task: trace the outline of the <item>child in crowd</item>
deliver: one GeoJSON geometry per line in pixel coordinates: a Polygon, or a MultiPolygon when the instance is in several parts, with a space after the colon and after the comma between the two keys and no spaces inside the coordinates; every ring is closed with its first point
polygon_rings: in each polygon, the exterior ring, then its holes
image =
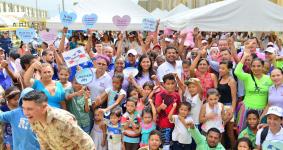
{"type": "Polygon", "coordinates": [[[195,124],[196,128],[200,129],[200,123],[199,118],[200,112],[202,105],[202,99],[201,101],[202,95],[202,90],[200,82],[201,81],[197,78],[190,78],[189,80],[185,80],[185,84],[181,81],[177,75],[175,75],[179,87],[182,91],[184,100],[183,101],[189,102],[191,105],[191,110],[190,114],[195,124]]]}
{"type": "MultiPolygon", "coordinates": [[[[176,87],[176,82],[175,78],[173,74],[166,74],[168,75],[164,75],[163,79],[164,89],[163,89],[156,95],[155,100],[155,107],[156,105],[158,115],[157,124],[161,132],[164,145],[163,149],[166,150],[168,150],[170,146],[172,137],[172,133],[174,126],[174,124],[169,122],[168,115],[172,108],[174,103],[177,103],[177,106],[180,102],[180,95],[175,91],[176,87]]],[[[177,114],[177,113],[176,109],[173,114],[177,114]]]]}
{"type": "MultiPolygon", "coordinates": [[[[20,95],[20,91],[17,87],[13,86],[13,87],[8,88],[5,92],[6,105],[4,105],[0,106],[0,110],[3,112],[10,111],[18,107],[18,100],[20,95]]],[[[3,137],[4,145],[7,150],[12,150],[13,148],[12,132],[12,128],[10,124],[8,123],[7,122],[4,126],[4,133],[3,137]]]]}
{"type": "Polygon", "coordinates": [[[78,122],[78,124],[85,132],[89,134],[91,130],[91,119],[89,114],[90,112],[91,101],[90,98],[90,92],[84,87],[81,84],[77,83],[76,79],[74,78],[72,82],[72,86],[66,89],[65,99],[66,99],[67,110],[75,116],[78,122]]]}
{"type": "Polygon", "coordinates": [[[92,138],[94,142],[96,147],[95,149],[98,150],[107,150],[106,139],[106,127],[103,116],[103,111],[100,109],[95,109],[94,112],[94,124],[92,129],[90,135],[92,138]]]}
{"type": "Polygon", "coordinates": [[[71,82],[67,81],[69,80],[70,72],[68,68],[66,67],[68,66],[60,66],[58,74],[59,75],[59,79],[61,83],[62,84],[64,89],[70,88],[72,86],[71,82]]]}
{"type": "Polygon", "coordinates": [[[142,89],[139,90],[140,95],[142,95],[142,98],[139,99],[137,103],[137,107],[136,109],[139,113],[141,115],[143,110],[145,107],[145,106],[149,105],[149,99],[151,99],[153,95],[154,91],[154,83],[150,81],[146,82],[145,82],[142,89]]]}
{"type": "Polygon", "coordinates": [[[236,145],[235,150],[252,150],[253,148],[252,143],[249,138],[245,137],[241,137],[243,138],[238,139],[236,145]]]}
{"type": "Polygon", "coordinates": [[[163,150],[159,147],[162,145],[162,140],[161,133],[159,131],[155,130],[154,130],[150,132],[148,140],[149,145],[141,148],[138,150],[163,150]]]}
{"type": "Polygon", "coordinates": [[[202,123],[202,124],[201,128],[204,133],[208,133],[206,132],[211,128],[216,128],[222,133],[224,132],[224,128],[223,121],[225,121],[226,118],[224,110],[224,107],[222,103],[218,102],[219,100],[219,92],[215,89],[209,89],[207,92],[207,103],[204,104],[201,109],[200,116],[200,123],[202,123]]]}
{"type": "Polygon", "coordinates": [[[181,81],[188,80],[190,77],[190,68],[191,64],[190,60],[183,60],[182,65],[183,70],[181,79],[183,80],[181,81]]]}
{"type": "Polygon", "coordinates": [[[133,98],[135,97],[129,97],[126,103],[126,111],[122,116],[121,121],[123,133],[123,137],[124,147],[126,150],[137,150],[139,147],[140,138],[141,128],[139,124],[140,124],[141,120],[139,115],[137,111],[136,110],[137,99],[133,98]]]}
{"type": "Polygon", "coordinates": [[[190,103],[186,102],[181,102],[180,106],[179,104],[178,115],[173,115],[174,112],[177,106],[177,103],[174,103],[172,108],[168,116],[170,122],[175,124],[175,126],[172,135],[172,139],[173,143],[172,148],[174,150],[181,150],[183,149],[188,150],[192,150],[191,144],[192,142],[192,138],[190,134],[184,124],[188,123],[193,121],[191,117],[189,117],[189,112],[190,114],[191,107],[190,103]]]}
{"type": "Polygon", "coordinates": [[[148,145],[148,140],[150,132],[156,129],[156,111],[154,104],[152,99],[149,99],[149,101],[151,108],[147,107],[142,111],[142,115],[141,130],[141,134],[142,134],[141,138],[140,147],[143,147],[148,145]]]}
{"type": "Polygon", "coordinates": [[[247,116],[247,127],[240,133],[238,137],[239,139],[244,137],[248,138],[252,142],[252,146],[255,147],[256,147],[255,143],[256,139],[256,134],[258,130],[257,127],[259,123],[259,121],[260,121],[258,112],[255,110],[249,110],[247,113],[246,118],[247,116]]]}
{"type": "Polygon", "coordinates": [[[107,132],[108,150],[121,150],[122,148],[122,136],[121,125],[120,121],[121,113],[122,113],[120,108],[115,108],[111,110],[110,116],[110,120],[108,121],[106,121],[107,131],[107,132]]]}
{"type": "Polygon", "coordinates": [[[126,96],[126,92],[122,89],[122,84],[124,79],[123,74],[115,74],[112,79],[112,87],[110,88],[106,88],[105,91],[97,98],[100,98],[95,101],[95,106],[99,106],[104,103],[105,100],[107,100],[107,107],[104,109],[102,109],[105,114],[106,118],[109,118],[110,113],[113,108],[120,107],[120,105],[122,101],[126,96]]]}

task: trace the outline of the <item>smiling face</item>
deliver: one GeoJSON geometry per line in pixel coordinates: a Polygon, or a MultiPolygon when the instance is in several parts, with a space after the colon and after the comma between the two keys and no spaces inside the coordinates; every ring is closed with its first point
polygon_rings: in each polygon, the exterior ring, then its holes
{"type": "Polygon", "coordinates": [[[35,123],[33,122],[38,121],[45,117],[46,112],[48,105],[47,107],[47,103],[38,104],[33,101],[23,101],[22,107],[23,109],[24,114],[27,118],[30,123],[35,123]]]}
{"type": "Polygon", "coordinates": [[[259,75],[261,75],[263,72],[263,67],[264,67],[262,63],[258,60],[254,60],[256,61],[252,61],[251,68],[252,73],[256,76],[259,75]]]}
{"type": "Polygon", "coordinates": [[[259,118],[254,114],[249,114],[247,118],[247,123],[251,129],[256,129],[259,122],[259,118]]]}
{"type": "Polygon", "coordinates": [[[278,69],[274,69],[271,73],[271,79],[273,82],[273,84],[277,86],[281,85],[283,81],[283,77],[282,72],[278,69]]]}
{"type": "Polygon", "coordinates": [[[203,73],[207,72],[208,70],[208,64],[206,60],[205,59],[201,59],[203,60],[200,60],[197,67],[198,71],[202,72],[203,73]]]}
{"type": "Polygon", "coordinates": [[[144,57],[141,61],[141,64],[140,64],[142,68],[144,71],[148,71],[151,66],[151,62],[149,58],[147,56],[145,59],[144,57]]]}
{"type": "Polygon", "coordinates": [[[69,78],[69,72],[66,70],[62,70],[64,69],[60,70],[59,74],[59,78],[62,84],[63,83],[67,83],[69,78]]]}
{"type": "Polygon", "coordinates": [[[177,50],[173,49],[167,49],[166,54],[165,54],[167,62],[171,63],[175,63],[175,62],[177,58],[177,50]]]}
{"type": "Polygon", "coordinates": [[[45,65],[47,66],[42,66],[41,70],[40,71],[40,75],[42,80],[52,80],[53,73],[54,75],[53,68],[49,65],[45,65]]]}
{"type": "Polygon", "coordinates": [[[115,71],[120,72],[122,72],[125,66],[125,63],[123,59],[121,58],[119,58],[119,59],[115,61],[115,71]]]}

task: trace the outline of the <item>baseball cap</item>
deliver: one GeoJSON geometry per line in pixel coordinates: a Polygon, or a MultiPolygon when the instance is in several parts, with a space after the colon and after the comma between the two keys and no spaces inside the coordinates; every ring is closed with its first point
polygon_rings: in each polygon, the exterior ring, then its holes
{"type": "Polygon", "coordinates": [[[270,53],[275,54],[276,50],[276,49],[272,47],[269,47],[264,51],[270,53]]]}
{"type": "Polygon", "coordinates": [[[166,37],[165,40],[167,42],[173,42],[173,39],[169,38],[166,37]]]}
{"type": "Polygon", "coordinates": [[[158,44],[157,44],[151,49],[157,48],[161,49],[161,46],[158,44]]]}
{"type": "Polygon", "coordinates": [[[135,56],[137,55],[137,51],[134,49],[130,49],[129,51],[128,49],[127,55],[131,54],[135,56]]]}
{"type": "Polygon", "coordinates": [[[25,95],[34,90],[33,88],[27,87],[29,88],[25,88],[24,91],[23,89],[20,95],[19,102],[19,106],[22,106],[22,100],[25,95]]]}
{"type": "Polygon", "coordinates": [[[207,43],[208,43],[207,40],[202,40],[201,42],[202,44],[207,43]]]}
{"type": "Polygon", "coordinates": [[[268,42],[267,47],[274,47],[274,43],[272,42],[268,42]]]}
{"type": "Polygon", "coordinates": [[[6,51],[1,47],[0,47],[0,51],[6,51]]]}
{"type": "Polygon", "coordinates": [[[129,37],[133,37],[136,36],[136,32],[134,31],[133,31],[129,33],[129,37]]]}
{"type": "Polygon", "coordinates": [[[281,117],[283,117],[283,109],[280,107],[276,106],[273,106],[269,107],[269,108],[266,115],[270,115],[271,114],[281,117]]]}

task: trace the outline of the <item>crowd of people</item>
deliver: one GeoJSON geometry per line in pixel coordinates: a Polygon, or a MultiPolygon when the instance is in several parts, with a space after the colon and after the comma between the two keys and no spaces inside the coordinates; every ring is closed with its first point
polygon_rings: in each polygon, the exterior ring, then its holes
{"type": "Polygon", "coordinates": [[[214,32],[201,32],[196,27],[193,31],[194,45],[186,46],[185,42],[187,34],[178,32],[167,35],[157,27],[156,32],[113,32],[109,31],[101,32],[89,30],[85,33],[75,31],[71,37],[66,38],[67,28],[62,29],[62,37],[53,44],[42,43],[36,46],[22,43],[18,51],[11,51],[12,46],[6,31],[0,39],[0,76],[1,94],[0,119],[3,127],[1,135],[2,149],[27,150],[45,149],[62,150],[70,149],[91,150],[170,150],[226,150],[261,150],[265,142],[283,141],[283,70],[283,55],[282,40],[273,33],[263,33],[259,35],[245,32],[218,33],[214,32]],[[70,68],[66,66],[62,53],[83,46],[90,59],[89,61],[70,68]],[[93,73],[92,81],[85,85],[78,83],[75,76],[83,68],[90,68],[93,73]],[[127,68],[137,69],[137,75],[124,73],[127,68]]]}

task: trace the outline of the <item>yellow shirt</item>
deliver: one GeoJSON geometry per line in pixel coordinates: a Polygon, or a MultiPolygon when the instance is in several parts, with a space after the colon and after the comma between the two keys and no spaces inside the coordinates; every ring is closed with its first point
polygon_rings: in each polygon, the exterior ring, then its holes
{"type": "Polygon", "coordinates": [[[64,110],[55,108],[48,108],[47,112],[47,116],[46,125],[43,126],[40,122],[36,122],[32,124],[31,125],[31,126],[33,130],[36,134],[38,138],[41,148],[41,149],[48,150],[94,150],[95,146],[93,141],[90,136],[81,129],[78,125],[76,120],[74,116],[68,112],[64,110]]]}

